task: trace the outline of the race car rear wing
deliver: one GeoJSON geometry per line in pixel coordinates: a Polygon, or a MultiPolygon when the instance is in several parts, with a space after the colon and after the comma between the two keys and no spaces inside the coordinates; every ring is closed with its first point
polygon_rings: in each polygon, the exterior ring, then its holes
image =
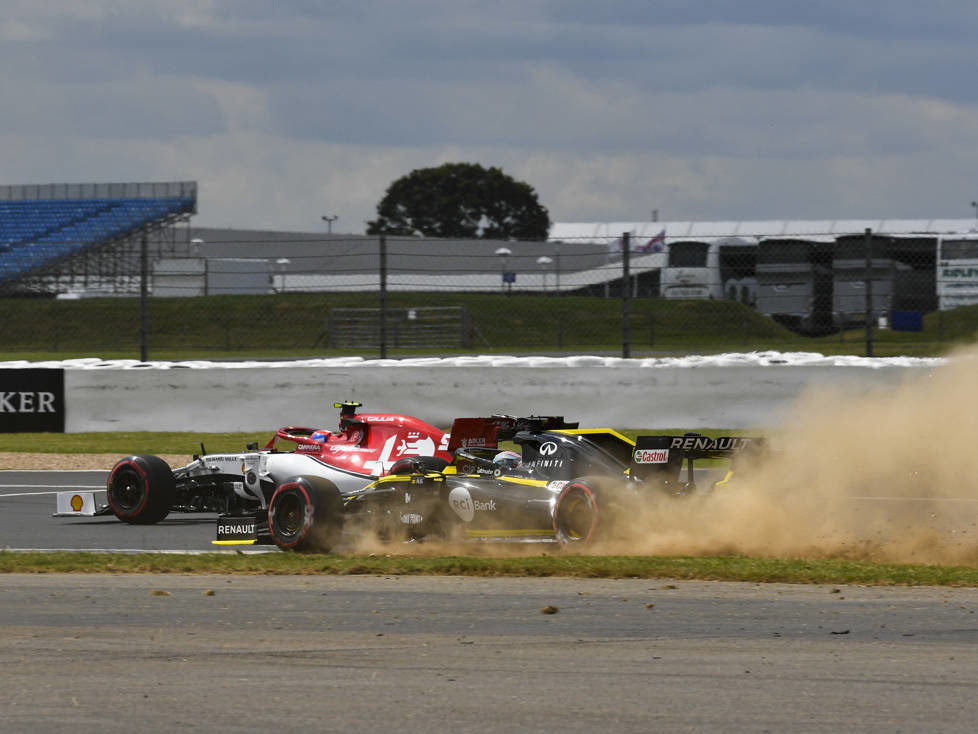
{"type": "Polygon", "coordinates": [[[453,423],[447,449],[453,453],[457,448],[497,447],[499,441],[510,440],[519,432],[525,431],[536,432],[559,429],[576,429],[580,424],[576,422],[566,422],[563,416],[540,416],[518,417],[503,415],[495,415],[490,417],[474,418],[457,418],[453,423]]]}
{"type": "Polygon", "coordinates": [[[733,436],[724,436],[713,438],[693,433],[681,435],[637,436],[629,472],[633,479],[659,482],[670,485],[678,483],[685,460],[687,471],[687,483],[692,486],[694,482],[693,464],[696,459],[726,459],[731,461],[732,470],[745,459],[755,458],[765,450],[766,442],[764,438],[733,436]]]}

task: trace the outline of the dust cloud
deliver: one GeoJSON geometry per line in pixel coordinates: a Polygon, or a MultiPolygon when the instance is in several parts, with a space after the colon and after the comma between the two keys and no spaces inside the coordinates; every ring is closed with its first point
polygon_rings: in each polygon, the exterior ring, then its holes
{"type": "MultiPolygon", "coordinates": [[[[768,436],[771,450],[757,464],[738,470],[733,480],[713,490],[681,498],[651,492],[640,511],[631,513],[626,527],[619,522],[598,544],[583,551],[589,554],[681,555],[748,555],[760,557],[837,558],[882,562],[954,565],[978,562],[978,347],[954,353],[945,366],[921,371],[899,384],[856,393],[853,389],[814,387],[800,397],[784,422],[785,428],[768,436]]],[[[554,552],[552,548],[510,544],[452,543],[393,544],[362,537],[356,550],[381,554],[508,556],[554,552]]]]}
{"type": "Polygon", "coordinates": [[[854,394],[852,390],[813,388],[802,395],[793,408],[783,430],[770,437],[771,451],[765,458],[713,492],[690,498],[656,498],[632,527],[625,529],[615,551],[647,554],[742,554],[771,557],[831,557],[889,562],[948,564],[978,563],[978,451],[978,348],[953,354],[946,365],[911,377],[897,385],[854,394]]]}

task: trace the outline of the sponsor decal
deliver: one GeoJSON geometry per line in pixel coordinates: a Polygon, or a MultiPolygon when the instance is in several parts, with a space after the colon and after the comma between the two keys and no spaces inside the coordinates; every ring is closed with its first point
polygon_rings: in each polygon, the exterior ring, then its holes
{"type": "Polygon", "coordinates": [[[539,451],[540,455],[545,456],[549,456],[553,455],[557,452],[558,448],[556,442],[546,442],[540,446],[539,451]]]}
{"type": "Polygon", "coordinates": [[[525,463],[524,466],[533,469],[549,469],[562,467],[565,462],[561,459],[536,459],[525,463]]]}
{"type": "Polygon", "coordinates": [[[452,509],[459,517],[463,522],[471,522],[474,517],[474,511],[473,501],[469,492],[465,487],[456,487],[449,492],[448,500],[449,504],[452,509]]]}
{"type": "Polygon", "coordinates": [[[372,476],[379,476],[389,470],[395,461],[391,457],[397,436],[390,436],[385,443],[377,459],[363,463],[363,467],[368,470],[372,476]]]}
{"type": "Polygon", "coordinates": [[[236,521],[218,521],[217,528],[217,540],[240,540],[251,539],[256,536],[256,523],[252,520],[241,519],[236,521]]]}
{"type": "Polygon", "coordinates": [[[422,456],[433,456],[435,451],[435,442],[429,437],[426,436],[412,441],[402,439],[397,449],[397,455],[422,456]]]}
{"type": "Polygon", "coordinates": [[[955,268],[944,267],[942,271],[942,276],[946,278],[957,278],[978,279],[978,268],[963,268],[959,267],[955,268]]]}
{"type": "Polygon", "coordinates": [[[669,457],[669,449],[639,449],[634,452],[634,462],[640,464],[649,464],[668,463],[669,457]]]}
{"type": "Polygon", "coordinates": [[[743,448],[752,442],[749,438],[731,437],[721,437],[714,439],[707,437],[694,437],[673,437],[669,448],[687,450],[738,450],[743,448]]]}
{"type": "Polygon", "coordinates": [[[556,492],[560,491],[570,483],[567,481],[551,481],[546,485],[547,489],[556,492]]]}
{"type": "Polygon", "coordinates": [[[57,492],[57,510],[54,516],[94,516],[97,511],[93,492],[57,492]]]}
{"type": "Polygon", "coordinates": [[[496,504],[494,500],[485,501],[473,500],[473,506],[475,511],[496,511],[496,504]]]}
{"type": "Polygon", "coordinates": [[[296,449],[297,452],[315,453],[319,453],[322,447],[319,445],[299,444],[296,449]]]}
{"type": "Polygon", "coordinates": [[[358,416],[361,420],[361,422],[397,422],[397,416],[372,415],[366,415],[362,414],[358,416]]]}
{"type": "Polygon", "coordinates": [[[401,523],[408,525],[417,525],[423,522],[423,516],[419,514],[415,513],[408,513],[400,515],[400,519],[401,523]]]}
{"type": "Polygon", "coordinates": [[[475,447],[484,447],[487,445],[487,441],[485,437],[482,436],[478,437],[471,437],[463,438],[460,445],[464,448],[475,447]]]}

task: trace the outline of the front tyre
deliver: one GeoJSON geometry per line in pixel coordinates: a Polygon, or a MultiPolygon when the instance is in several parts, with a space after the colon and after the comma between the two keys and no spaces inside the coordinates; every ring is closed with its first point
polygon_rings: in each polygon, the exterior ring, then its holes
{"type": "Polygon", "coordinates": [[[582,547],[591,544],[594,540],[598,529],[599,511],[597,488],[593,482],[582,479],[569,482],[560,493],[554,506],[553,523],[555,538],[561,545],[582,547]]]}
{"type": "Polygon", "coordinates": [[[169,513],[175,497],[175,482],[171,468],[163,459],[152,455],[133,455],[120,460],[112,470],[107,481],[107,497],[110,508],[118,519],[133,524],[154,524],[165,518],[169,513]]]}
{"type": "Polygon", "coordinates": [[[343,526],[342,503],[339,491],[332,483],[323,478],[299,476],[285,481],[273,493],[268,510],[269,532],[275,544],[284,550],[315,552],[328,552],[338,541],[343,526]]]}

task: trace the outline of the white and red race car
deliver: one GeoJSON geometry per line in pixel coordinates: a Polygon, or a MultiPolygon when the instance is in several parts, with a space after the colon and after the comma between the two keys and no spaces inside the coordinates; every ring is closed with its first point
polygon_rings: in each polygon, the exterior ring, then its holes
{"type": "Polygon", "coordinates": [[[355,491],[388,472],[403,457],[419,457],[434,471],[450,462],[449,434],[417,418],[399,414],[356,413],[359,402],[334,403],[340,411],[338,431],[291,426],[280,428],[263,448],[251,443],[244,452],[208,454],[202,449],[190,464],[173,470],[163,459],[152,455],[130,455],[117,462],[107,480],[107,503],[97,506],[93,492],[59,492],[57,516],[84,516],[113,514],[127,523],[155,524],[174,511],[232,514],[257,507],[265,508],[276,488],[288,478],[299,475],[323,477],[342,491],[355,491]],[[283,443],[294,445],[283,452],[283,443]]]}

